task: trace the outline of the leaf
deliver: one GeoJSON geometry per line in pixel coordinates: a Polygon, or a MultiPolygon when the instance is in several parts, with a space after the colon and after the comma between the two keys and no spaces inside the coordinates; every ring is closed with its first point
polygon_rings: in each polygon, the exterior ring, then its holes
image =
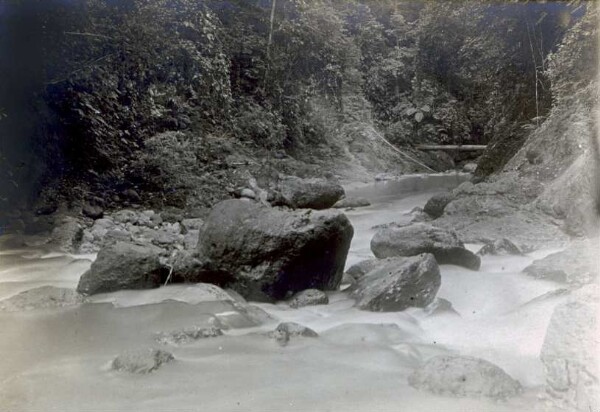
{"type": "Polygon", "coordinates": [[[414,116],[416,122],[419,123],[423,120],[424,116],[423,112],[419,111],[415,114],[415,118],[414,116]]]}
{"type": "Polygon", "coordinates": [[[417,109],[413,108],[410,108],[406,110],[406,114],[407,116],[411,116],[417,112],[417,109]]]}
{"type": "Polygon", "coordinates": [[[431,109],[429,105],[425,105],[421,107],[421,111],[426,112],[424,113],[428,113],[432,110],[431,109]]]}

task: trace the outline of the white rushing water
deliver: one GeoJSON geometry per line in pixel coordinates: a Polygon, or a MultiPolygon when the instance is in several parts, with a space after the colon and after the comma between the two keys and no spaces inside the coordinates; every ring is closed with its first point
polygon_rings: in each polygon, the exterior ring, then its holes
{"type": "MultiPolygon", "coordinates": [[[[450,265],[441,265],[442,283],[438,296],[451,302],[457,313],[430,314],[420,308],[391,313],[375,313],[356,310],[345,292],[330,293],[330,304],[291,310],[285,303],[258,305],[274,318],[259,327],[235,310],[230,302],[207,302],[201,291],[192,285],[175,285],[149,291],[123,291],[94,297],[93,302],[78,307],[0,313],[0,411],[410,411],[524,411],[549,409],[541,398],[543,377],[539,353],[553,307],[564,298],[547,294],[561,287],[555,283],[531,279],[519,272],[533,260],[551,252],[547,250],[520,257],[483,257],[481,270],[476,272],[450,265]],[[522,396],[506,401],[449,398],[418,391],[407,385],[407,376],[425,359],[444,352],[481,357],[502,367],[526,387],[522,396]],[[175,347],[162,347],[175,355],[175,361],[148,375],[129,375],[112,371],[108,366],[115,356],[132,348],[161,347],[154,339],[155,333],[209,323],[214,316],[233,327],[222,336],[175,347]],[[285,348],[258,332],[271,330],[281,321],[295,321],[316,330],[320,338],[294,339],[285,348]]],[[[367,197],[373,205],[347,212],[356,230],[347,264],[371,257],[369,246],[375,225],[409,218],[405,214],[437,192],[457,185],[464,177],[441,175],[351,188],[348,194],[367,197]]],[[[0,300],[42,285],[75,288],[79,277],[89,266],[93,257],[64,256],[33,248],[22,250],[5,250],[0,252],[0,300]]],[[[467,245],[474,250],[481,245],[467,245]]]]}

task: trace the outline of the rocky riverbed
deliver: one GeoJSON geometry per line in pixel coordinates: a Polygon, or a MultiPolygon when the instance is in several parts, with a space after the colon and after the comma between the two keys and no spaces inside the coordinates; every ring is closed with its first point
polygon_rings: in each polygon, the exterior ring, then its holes
{"type": "MultiPolygon", "coordinates": [[[[0,350],[8,354],[0,371],[0,404],[5,410],[70,409],[186,410],[193,404],[211,410],[395,410],[400,404],[411,410],[553,411],[594,404],[597,372],[591,365],[589,351],[597,341],[585,326],[595,320],[595,288],[588,286],[595,275],[589,239],[566,246],[522,241],[475,242],[459,229],[454,238],[430,228],[427,241],[411,239],[410,248],[398,238],[385,244],[397,255],[376,261],[370,244],[375,235],[404,228],[439,225],[420,210],[431,197],[461,185],[468,175],[449,175],[409,176],[399,180],[346,188],[346,198],[366,198],[371,206],[342,209],[354,231],[344,267],[349,271],[342,277],[334,262],[314,279],[332,276],[333,282],[297,295],[278,296],[271,302],[248,301],[233,289],[235,282],[219,286],[206,283],[171,283],[167,264],[172,256],[197,250],[198,245],[186,246],[185,237],[206,229],[201,222],[182,219],[171,222],[154,212],[119,213],[97,220],[85,232],[77,253],[54,253],[58,243],[46,243],[40,238],[3,237],[0,265],[0,321],[5,326],[0,338],[0,350]],[[90,246],[106,248],[94,238],[105,239],[110,230],[122,230],[131,238],[118,240],[142,243],[144,250],[109,261],[113,267],[128,268],[130,256],[138,256],[147,266],[140,276],[159,270],[157,288],[102,290],[85,296],[75,293],[82,275],[101,259],[90,246]],[[461,257],[478,258],[478,268],[437,262],[437,254],[446,241],[461,257]],[[173,234],[171,243],[160,242],[153,234],[163,231],[173,234]],[[152,229],[151,240],[136,235],[152,229]],[[111,225],[102,235],[100,225],[111,225]],[[573,250],[579,253],[575,268],[573,250]],[[143,255],[154,247],[156,254],[143,255]]],[[[274,275],[265,272],[260,263],[249,259],[243,282],[252,282],[261,292],[274,275]]],[[[299,230],[316,225],[302,210],[289,224],[299,230]]],[[[253,252],[235,244],[234,250],[246,250],[240,259],[253,252]]],[[[273,225],[268,229],[252,226],[266,237],[273,225]]]]}

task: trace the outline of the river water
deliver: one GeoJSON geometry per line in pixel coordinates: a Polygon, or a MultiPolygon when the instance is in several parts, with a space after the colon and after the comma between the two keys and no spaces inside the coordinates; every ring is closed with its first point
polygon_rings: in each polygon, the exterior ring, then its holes
{"type": "MultiPolygon", "coordinates": [[[[257,305],[272,317],[258,324],[256,316],[241,312],[229,301],[208,301],[200,289],[192,285],[175,285],[149,291],[125,291],[93,297],[92,302],[76,307],[0,313],[0,411],[396,411],[550,411],[543,398],[543,373],[539,354],[552,310],[563,298],[548,293],[560,288],[559,284],[531,279],[519,272],[533,260],[552,252],[544,249],[521,257],[483,257],[481,270],[476,272],[450,265],[441,265],[442,283],[438,296],[451,302],[455,312],[433,313],[418,308],[394,313],[374,313],[356,310],[345,292],[330,292],[330,304],[291,310],[285,303],[257,305]],[[522,396],[506,401],[446,398],[415,390],[407,385],[407,376],[425,359],[444,352],[481,357],[497,364],[526,387],[522,396]],[[154,338],[157,332],[213,323],[215,319],[229,327],[222,336],[175,347],[162,347],[174,354],[175,361],[148,375],[129,375],[112,371],[109,363],[118,354],[134,348],[161,347],[154,338]],[[295,321],[316,330],[320,337],[295,339],[283,347],[261,333],[273,329],[280,321],[295,321]]],[[[371,257],[369,246],[375,225],[408,219],[407,213],[434,194],[453,187],[467,179],[462,175],[409,176],[401,180],[348,188],[348,195],[367,197],[373,205],[346,212],[356,230],[347,265],[371,257]]],[[[0,300],[22,291],[45,285],[75,288],[80,275],[89,267],[94,256],[68,256],[33,247],[23,250],[0,250],[0,300]]],[[[474,251],[482,245],[466,245],[474,251]]]]}

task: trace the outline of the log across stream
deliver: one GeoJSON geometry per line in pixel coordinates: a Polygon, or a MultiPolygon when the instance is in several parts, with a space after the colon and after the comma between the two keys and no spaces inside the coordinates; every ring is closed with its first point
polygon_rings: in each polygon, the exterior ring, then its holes
{"type": "MultiPolygon", "coordinates": [[[[442,283],[438,296],[450,301],[456,313],[433,314],[419,308],[390,313],[374,313],[357,310],[345,291],[330,292],[330,304],[294,309],[283,303],[257,305],[272,317],[259,324],[229,303],[206,300],[193,285],[175,285],[147,291],[123,291],[97,296],[89,303],[76,307],[8,312],[0,312],[0,352],[4,355],[0,367],[0,410],[13,411],[31,410],[92,411],[120,410],[135,411],[193,410],[220,411],[466,411],[548,410],[540,397],[544,380],[539,353],[553,308],[563,297],[547,295],[561,285],[529,278],[519,272],[533,260],[553,251],[543,250],[524,256],[482,257],[482,269],[476,272],[450,265],[441,265],[442,283]],[[408,385],[407,376],[428,357],[447,353],[475,356],[495,363],[524,385],[524,394],[504,402],[465,398],[449,398],[418,391],[408,385]],[[143,347],[159,347],[173,353],[175,360],[148,375],[129,375],[110,370],[110,361],[123,351],[143,347]],[[154,339],[155,333],[209,323],[214,317],[231,327],[222,336],[204,339],[184,345],[164,347],[154,339]],[[295,339],[283,347],[261,333],[273,329],[280,321],[294,321],[314,329],[320,337],[295,339]]],[[[348,188],[349,194],[368,198],[373,205],[346,212],[356,230],[347,264],[370,257],[369,242],[376,225],[409,218],[405,215],[432,195],[455,186],[465,179],[454,174],[416,177],[348,188]]],[[[24,250],[0,250],[0,300],[41,285],[75,288],[79,275],[89,267],[91,257],[54,254],[34,247],[24,250]]],[[[466,245],[474,251],[481,245],[466,245]]]]}

